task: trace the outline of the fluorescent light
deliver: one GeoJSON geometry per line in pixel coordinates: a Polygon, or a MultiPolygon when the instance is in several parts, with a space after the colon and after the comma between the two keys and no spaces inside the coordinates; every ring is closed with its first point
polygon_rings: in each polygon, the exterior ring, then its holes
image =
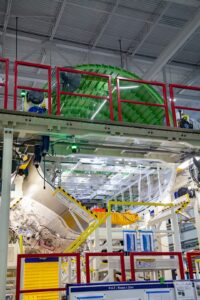
{"type": "Polygon", "coordinates": [[[119,88],[121,89],[135,89],[139,88],[139,85],[132,85],[130,86],[123,86],[119,88]]]}
{"type": "MultiPolygon", "coordinates": [[[[103,107],[106,103],[108,101],[106,100],[105,99],[96,111],[92,116],[90,120],[93,120],[103,107]]],[[[139,88],[139,85],[132,85],[130,86],[125,86],[119,88],[121,89],[135,89],[139,88]]],[[[116,87],[114,87],[112,91],[112,94],[116,89],[116,87]]]]}
{"type": "Polygon", "coordinates": [[[104,100],[97,110],[96,111],[92,116],[90,120],[93,120],[103,107],[107,101],[108,100],[104,100]]]}

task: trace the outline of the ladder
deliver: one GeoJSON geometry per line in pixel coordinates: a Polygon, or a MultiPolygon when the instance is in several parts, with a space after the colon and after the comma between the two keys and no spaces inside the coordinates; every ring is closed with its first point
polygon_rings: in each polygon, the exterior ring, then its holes
{"type": "Polygon", "coordinates": [[[99,220],[96,220],[91,223],[78,237],[75,241],[66,248],[64,252],[67,253],[71,253],[76,252],[76,251],[79,247],[79,246],[83,244],[90,235],[99,227],[103,224],[110,215],[112,213],[108,212],[104,217],[99,220]]]}
{"type": "Polygon", "coordinates": [[[111,212],[106,213],[101,219],[98,219],[98,217],[84,205],[70,194],[60,187],[58,187],[54,192],[53,194],[57,196],[58,200],[62,203],[67,207],[68,207],[69,211],[76,214],[77,215],[86,222],[91,224],[78,236],[78,238],[67,247],[64,252],[67,253],[72,253],[76,251],[79,247],[81,245],[82,245],[91,234],[106,221],[107,217],[111,215],[111,212]]]}

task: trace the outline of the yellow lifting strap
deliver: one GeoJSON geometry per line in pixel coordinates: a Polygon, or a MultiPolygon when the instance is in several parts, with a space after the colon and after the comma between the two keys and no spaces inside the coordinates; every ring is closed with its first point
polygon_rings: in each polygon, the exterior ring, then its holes
{"type": "MultiPolygon", "coordinates": [[[[120,213],[118,212],[111,212],[111,223],[114,225],[128,225],[133,224],[139,220],[140,219],[138,215],[138,214],[133,213],[129,212],[120,213]]],[[[98,219],[102,219],[105,216],[106,212],[95,212],[97,216],[98,219]]]]}

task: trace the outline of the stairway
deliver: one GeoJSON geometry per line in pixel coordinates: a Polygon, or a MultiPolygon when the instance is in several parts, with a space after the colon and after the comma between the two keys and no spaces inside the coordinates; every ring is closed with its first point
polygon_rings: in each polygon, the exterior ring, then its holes
{"type": "Polygon", "coordinates": [[[109,213],[107,213],[103,218],[98,221],[97,220],[92,222],[78,237],[64,252],[69,253],[77,252],[76,251],[80,245],[82,245],[91,234],[106,221],[107,217],[111,214],[109,213]]]}
{"type": "Polygon", "coordinates": [[[91,211],[84,205],[70,194],[63,189],[59,187],[54,191],[54,195],[56,195],[59,201],[64,204],[68,208],[70,212],[74,213],[77,215],[86,222],[90,224],[89,225],[78,237],[78,238],[67,247],[64,252],[67,253],[71,253],[76,252],[76,251],[96,229],[102,225],[110,214],[110,212],[105,214],[102,218],[98,219],[96,215],[96,214],[91,211]]]}

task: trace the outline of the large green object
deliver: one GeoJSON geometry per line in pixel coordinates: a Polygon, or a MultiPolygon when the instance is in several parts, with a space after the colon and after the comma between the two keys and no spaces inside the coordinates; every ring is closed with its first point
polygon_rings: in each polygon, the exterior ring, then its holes
{"type": "MultiPolygon", "coordinates": [[[[62,95],[61,98],[61,115],[70,118],[70,117],[106,121],[110,119],[109,103],[102,100],[85,97],[76,96],[62,95]]],[[[144,124],[161,125],[165,124],[165,113],[164,109],[160,107],[156,107],[126,103],[122,103],[122,113],[124,122],[144,124]]],[[[163,104],[163,100],[158,91],[148,85],[129,82],[120,81],[120,91],[122,99],[163,104]]],[[[112,77],[112,92],[113,102],[114,120],[118,122],[118,111],[116,85],[116,77],[118,76],[135,79],[140,79],[137,75],[120,68],[104,65],[95,65],[90,64],[88,65],[81,65],[75,66],[75,69],[85,71],[111,75],[112,77]]],[[[108,87],[107,80],[103,78],[85,75],[81,75],[81,79],[79,76],[80,85],[73,92],[77,93],[104,96],[108,96],[108,87]]],[[[53,102],[53,113],[56,109],[56,98],[54,93],[53,102]]]]}

